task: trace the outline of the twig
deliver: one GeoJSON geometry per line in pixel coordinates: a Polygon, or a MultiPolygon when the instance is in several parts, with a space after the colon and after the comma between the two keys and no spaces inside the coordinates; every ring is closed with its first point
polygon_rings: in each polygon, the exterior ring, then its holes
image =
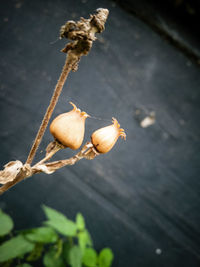
{"type": "Polygon", "coordinates": [[[33,160],[37,150],[39,146],[41,141],[44,134],[49,121],[57,102],[60,95],[65,82],[69,73],[72,69],[73,66],[71,62],[71,58],[67,57],[61,74],[55,89],[49,105],[45,114],[42,122],[39,129],[29,154],[26,162],[27,164],[31,164],[33,160]]]}
{"type": "Polygon", "coordinates": [[[51,116],[61,93],[62,89],[70,71],[76,71],[78,67],[78,63],[82,55],[87,55],[91,48],[93,42],[96,38],[94,33],[99,33],[103,31],[105,22],[106,22],[109,11],[106,9],[98,9],[96,15],[91,15],[89,19],[81,18],[78,22],[68,21],[65,25],[61,27],[60,38],[65,37],[73,41],[67,45],[61,52],[67,53],[66,61],[50,102],[32,146],[26,162],[24,165],[18,160],[9,162],[4,166],[4,170],[0,171],[0,184],[4,184],[0,188],[0,195],[13,186],[36,173],[43,172],[48,174],[52,173],[56,170],[67,165],[72,165],[83,158],[92,159],[98,155],[95,149],[91,143],[87,143],[78,154],[69,159],[46,163],[45,162],[51,158],[57,151],[63,148],[62,146],[55,141],[50,144],[47,148],[47,154],[43,159],[32,167],[31,164],[42,139],[51,116]]]}
{"type": "MultiPolygon", "coordinates": [[[[83,147],[80,152],[79,152],[74,156],[68,159],[56,161],[48,163],[45,164],[44,161],[46,157],[32,167],[28,164],[21,164],[19,168],[19,161],[13,162],[12,163],[12,169],[11,167],[6,165],[4,170],[2,171],[1,172],[1,177],[4,177],[6,181],[4,185],[0,187],[0,195],[2,194],[15,185],[26,178],[30,177],[35,174],[40,173],[42,172],[47,174],[51,174],[56,171],[56,170],[68,165],[73,165],[80,160],[84,158],[90,160],[94,159],[99,154],[94,148],[91,142],[87,142],[83,147]],[[14,177],[13,180],[9,180],[11,176],[14,177]]],[[[2,178],[1,183],[4,183],[2,178]]]]}
{"type": "Polygon", "coordinates": [[[59,169],[68,165],[73,165],[80,160],[84,158],[90,160],[94,159],[95,157],[99,155],[99,154],[96,150],[91,142],[87,142],[85,146],[81,149],[81,151],[74,156],[70,158],[69,159],[56,161],[44,164],[45,165],[37,164],[31,168],[33,169],[33,171],[39,172],[37,171],[41,169],[43,173],[44,172],[48,174],[50,174],[54,172],[58,169],[59,169]]]}
{"type": "Polygon", "coordinates": [[[52,158],[52,156],[60,150],[66,148],[66,147],[59,143],[56,140],[52,142],[47,146],[46,151],[46,155],[42,160],[37,163],[37,165],[43,164],[45,162],[52,158]]]}
{"type": "Polygon", "coordinates": [[[65,25],[61,27],[61,32],[60,34],[61,38],[65,37],[74,41],[66,45],[66,47],[61,51],[67,53],[66,61],[59,79],[54,91],[53,95],[37,134],[26,161],[26,164],[31,164],[45,132],[47,126],[60,95],[65,82],[67,78],[70,71],[76,71],[78,66],[79,61],[81,56],[87,55],[91,48],[93,42],[96,38],[95,33],[104,31],[104,25],[106,21],[109,11],[106,9],[98,9],[96,14],[90,16],[90,19],[86,19],[82,18],[77,22],[72,21],[68,21],[65,25]]]}

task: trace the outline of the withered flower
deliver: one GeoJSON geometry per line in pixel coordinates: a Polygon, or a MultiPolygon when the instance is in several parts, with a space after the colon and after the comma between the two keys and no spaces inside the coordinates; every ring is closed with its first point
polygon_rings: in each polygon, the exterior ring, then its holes
{"type": "Polygon", "coordinates": [[[115,144],[119,137],[120,135],[124,140],[126,139],[126,135],[124,131],[124,129],[120,128],[120,124],[118,122],[114,117],[112,121],[113,123],[113,124],[99,129],[94,132],[91,137],[91,141],[97,152],[102,153],[106,153],[110,151],[115,144]]]}
{"type": "Polygon", "coordinates": [[[81,110],[76,107],[76,105],[71,102],[70,103],[73,107],[73,109],[69,112],[61,114],[55,118],[52,122],[50,126],[50,131],[54,138],[63,145],[70,148],[75,150],[79,148],[83,142],[85,130],[85,121],[88,116],[89,118],[89,115],[85,112],[81,112],[81,110]]]}

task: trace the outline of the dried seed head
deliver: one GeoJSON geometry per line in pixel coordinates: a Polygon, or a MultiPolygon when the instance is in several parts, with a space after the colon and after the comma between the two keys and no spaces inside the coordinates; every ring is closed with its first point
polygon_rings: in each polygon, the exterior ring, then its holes
{"type": "Polygon", "coordinates": [[[124,129],[120,128],[120,124],[118,122],[114,117],[113,120],[113,124],[106,127],[101,128],[97,130],[93,133],[91,137],[91,141],[95,148],[99,153],[106,153],[112,149],[119,137],[120,135],[124,140],[126,139],[126,135],[124,131],[124,129]]]}
{"type": "Polygon", "coordinates": [[[89,115],[85,112],[81,112],[81,110],[76,107],[76,105],[71,102],[70,103],[73,107],[73,109],[69,112],[61,114],[54,119],[50,126],[50,131],[53,136],[57,140],[63,145],[72,149],[78,149],[81,145],[83,141],[85,130],[85,121],[88,116],[89,118],[89,115]]]}

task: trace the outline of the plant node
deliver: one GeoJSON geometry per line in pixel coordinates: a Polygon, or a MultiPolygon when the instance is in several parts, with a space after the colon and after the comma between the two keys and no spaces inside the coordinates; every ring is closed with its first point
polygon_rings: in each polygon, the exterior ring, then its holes
{"type": "MultiPolygon", "coordinates": [[[[80,18],[80,20],[76,22],[71,20],[71,21],[66,22],[66,24],[61,27],[60,32],[60,38],[64,38],[64,37],[73,41],[73,42],[68,43],[61,51],[68,54],[73,60],[76,58],[77,62],[79,61],[81,56],[86,55],[87,55],[90,50],[92,46],[92,42],[96,40],[95,33],[100,33],[104,30],[105,26],[104,26],[108,16],[109,12],[107,9],[100,8],[96,10],[96,14],[92,15],[91,14],[89,19],[80,18]]],[[[73,71],[77,71],[77,64],[73,67],[73,71]]]]}

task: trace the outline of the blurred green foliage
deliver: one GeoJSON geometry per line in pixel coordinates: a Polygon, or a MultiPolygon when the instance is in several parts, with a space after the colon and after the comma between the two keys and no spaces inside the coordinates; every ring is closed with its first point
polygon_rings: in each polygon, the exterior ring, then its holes
{"type": "Polygon", "coordinates": [[[69,219],[63,214],[47,206],[43,205],[43,209],[47,219],[43,224],[43,226],[27,230],[17,231],[16,235],[13,234],[13,228],[14,224],[12,218],[1,210],[0,211],[0,266],[7,267],[15,266],[20,267],[24,267],[39,266],[36,264],[43,262],[43,266],[48,267],[63,267],[67,266],[76,267],[110,267],[114,257],[111,248],[103,248],[98,254],[93,247],[93,243],[90,235],[86,227],[84,218],[80,212],[76,216],[75,222],[69,219]]]}

